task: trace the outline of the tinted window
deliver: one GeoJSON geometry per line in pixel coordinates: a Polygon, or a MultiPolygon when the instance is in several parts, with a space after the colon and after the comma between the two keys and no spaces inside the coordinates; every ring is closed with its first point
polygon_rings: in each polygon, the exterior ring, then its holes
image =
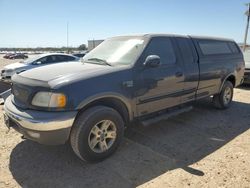
{"type": "Polygon", "coordinates": [[[70,56],[60,55],[56,55],[56,62],[60,62],[73,61],[75,60],[75,58],[70,56]]]}
{"type": "Polygon", "coordinates": [[[41,58],[36,61],[37,62],[41,62],[41,64],[45,64],[53,62],[53,60],[51,56],[48,56],[41,58]]]}
{"type": "Polygon", "coordinates": [[[56,58],[57,62],[67,61],[67,60],[64,55],[57,55],[56,58]]]}
{"type": "Polygon", "coordinates": [[[58,55],[56,56],[57,62],[60,62],[67,61],[67,57],[66,59],[67,56],[62,55],[58,55]]]}
{"type": "Polygon", "coordinates": [[[161,63],[164,64],[172,64],[176,62],[176,58],[172,44],[170,39],[168,38],[162,37],[158,37],[156,38],[152,38],[143,54],[143,56],[144,60],[145,60],[147,56],[152,55],[158,55],[161,59],[161,63]]]}
{"type": "Polygon", "coordinates": [[[85,54],[83,53],[81,54],[72,54],[75,56],[81,58],[85,56],[85,54]]]}
{"type": "Polygon", "coordinates": [[[54,55],[50,56],[51,61],[48,63],[52,63],[57,62],[56,56],[52,56],[54,55]]]}
{"type": "Polygon", "coordinates": [[[190,39],[184,38],[175,38],[177,39],[177,43],[179,47],[183,57],[184,61],[190,63],[190,62],[194,62],[194,58],[192,49],[193,47],[189,42],[190,39]]]}
{"type": "Polygon", "coordinates": [[[204,55],[215,55],[224,54],[228,54],[232,53],[230,48],[228,44],[226,43],[228,42],[212,41],[214,42],[210,41],[205,41],[203,42],[199,42],[199,45],[201,50],[204,55]]]}
{"type": "Polygon", "coordinates": [[[69,56],[65,56],[66,61],[74,61],[76,59],[73,57],[69,56]]]}

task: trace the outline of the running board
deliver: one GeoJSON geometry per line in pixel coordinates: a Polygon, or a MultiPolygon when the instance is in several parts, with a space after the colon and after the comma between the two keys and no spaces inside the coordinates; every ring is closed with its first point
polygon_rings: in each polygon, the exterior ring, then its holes
{"type": "Polygon", "coordinates": [[[193,107],[191,106],[187,106],[189,107],[181,107],[183,108],[173,110],[169,112],[167,112],[163,114],[156,116],[153,118],[148,119],[141,121],[142,125],[145,126],[150,126],[148,125],[154,124],[160,121],[165,120],[166,120],[171,117],[176,116],[182,113],[187,112],[193,109],[193,107]]]}

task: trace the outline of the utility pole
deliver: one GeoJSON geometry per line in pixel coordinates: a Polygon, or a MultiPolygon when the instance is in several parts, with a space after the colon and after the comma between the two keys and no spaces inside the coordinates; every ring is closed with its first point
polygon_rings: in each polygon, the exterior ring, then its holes
{"type": "Polygon", "coordinates": [[[247,23],[245,33],[244,42],[243,51],[247,50],[246,49],[247,43],[248,31],[249,27],[250,15],[250,3],[248,3],[245,5],[249,8],[248,9],[245,14],[247,15],[247,23]]]}
{"type": "Polygon", "coordinates": [[[67,53],[69,53],[69,47],[68,44],[69,46],[68,42],[69,44],[69,39],[68,26],[69,25],[67,21],[67,53]]]}

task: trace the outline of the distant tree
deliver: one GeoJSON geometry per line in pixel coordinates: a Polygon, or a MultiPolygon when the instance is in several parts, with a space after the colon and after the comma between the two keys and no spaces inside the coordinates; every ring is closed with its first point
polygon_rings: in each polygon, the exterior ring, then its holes
{"type": "Polygon", "coordinates": [[[86,44],[81,44],[78,48],[78,50],[85,51],[83,50],[87,50],[86,44]]]}
{"type": "MultiPolygon", "coordinates": [[[[9,51],[13,52],[24,51],[34,51],[39,52],[39,51],[56,52],[72,52],[78,50],[82,50],[82,49],[78,49],[81,47],[79,45],[79,48],[77,47],[68,47],[62,46],[64,47],[43,47],[27,48],[0,48],[0,51],[9,51]]],[[[85,48],[82,48],[85,49],[86,49],[86,45],[85,48]]]]}

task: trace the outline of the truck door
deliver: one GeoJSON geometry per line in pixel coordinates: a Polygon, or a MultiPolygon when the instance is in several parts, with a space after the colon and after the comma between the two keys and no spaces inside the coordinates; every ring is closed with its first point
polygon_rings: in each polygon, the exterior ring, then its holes
{"type": "Polygon", "coordinates": [[[149,42],[142,55],[139,61],[139,67],[135,74],[136,79],[135,80],[137,86],[136,95],[137,115],[143,115],[157,111],[174,106],[180,104],[181,100],[181,96],[183,91],[183,84],[184,78],[182,66],[180,62],[180,58],[176,55],[175,50],[176,50],[171,37],[153,37],[149,42]],[[159,56],[161,60],[161,64],[157,67],[145,67],[143,64],[149,55],[155,55],[159,56]]]}
{"type": "Polygon", "coordinates": [[[183,67],[184,79],[184,83],[183,94],[181,97],[181,102],[184,103],[189,102],[195,100],[199,82],[199,71],[198,56],[193,43],[192,42],[190,38],[186,37],[177,37],[175,38],[177,46],[178,46],[179,50],[176,52],[179,52],[182,59],[183,67]]]}

